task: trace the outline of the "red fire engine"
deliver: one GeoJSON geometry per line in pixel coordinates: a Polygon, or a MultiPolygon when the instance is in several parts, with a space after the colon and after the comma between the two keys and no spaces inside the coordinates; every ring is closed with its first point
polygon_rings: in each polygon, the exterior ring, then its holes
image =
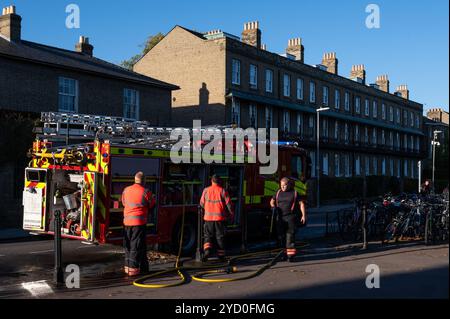
{"type": "Polygon", "coordinates": [[[209,185],[210,177],[214,174],[221,176],[230,195],[235,209],[234,220],[227,225],[227,234],[241,234],[244,228],[249,237],[260,235],[270,228],[269,198],[277,191],[279,178],[287,176],[295,179],[295,189],[302,195],[306,195],[306,180],[310,177],[311,163],[305,151],[297,146],[288,144],[279,146],[278,170],[272,175],[263,175],[259,173],[260,163],[209,164],[201,163],[174,164],[170,158],[170,143],[168,135],[172,129],[151,127],[144,122],[131,121],[121,118],[87,115],[56,113],[42,113],[44,127],[38,129],[38,135],[30,151],[31,161],[25,171],[25,186],[23,194],[24,215],[22,228],[40,234],[53,234],[53,212],[59,209],[62,213],[62,237],[77,239],[92,243],[122,243],[123,207],[120,200],[123,189],[134,182],[134,173],[142,170],[146,176],[146,187],[150,189],[156,198],[156,205],[150,215],[147,227],[149,244],[175,244],[180,233],[182,212],[185,212],[183,252],[191,252],[196,247],[198,205],[203,188],[209,185]],[[139,138],[133,133],[140,132],[139,138]]]}

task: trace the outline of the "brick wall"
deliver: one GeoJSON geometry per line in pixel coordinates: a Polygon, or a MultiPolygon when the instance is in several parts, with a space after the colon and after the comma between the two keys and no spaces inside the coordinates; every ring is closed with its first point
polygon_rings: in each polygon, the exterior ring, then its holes
{"type": "Polygon", "coordinates": [[[78,80],[79,86],[79,104],[78,113],[96,114],[118,116],[123,116],[123,89],[128,88],[138,90],[140,97],[140,120],[147,120],[156,125],[170,125],[171,117],[171,92],[165,89],[157,88],[118,79],[114,79],[85,73],[20,61],[0,57],[0,109],[6,109],[29,112],[58,111],[58,78],[62,76],[78,80]]]}

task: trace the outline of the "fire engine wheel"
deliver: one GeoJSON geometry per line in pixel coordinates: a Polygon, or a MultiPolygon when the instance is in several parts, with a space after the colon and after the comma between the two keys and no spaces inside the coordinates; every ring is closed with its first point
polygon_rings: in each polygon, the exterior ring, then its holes
{"type": "MultiPolygon", "coordinates": [[[[196,248],[197,236],[197,224],[194,218],[186,217],[184,225],[182,247],[182,256],[190,256],[194,254],[196,248]]],[[[172,233],[172,242],[171,249],[173,253],[178,253],[179,246],[179,242],[181,231],[181,219],[176,224],[172,233]]]]}

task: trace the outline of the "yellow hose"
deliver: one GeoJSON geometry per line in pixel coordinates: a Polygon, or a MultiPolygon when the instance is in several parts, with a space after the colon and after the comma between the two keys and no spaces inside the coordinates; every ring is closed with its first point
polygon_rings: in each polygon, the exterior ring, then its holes
{"type": "MultiPolygon", "coordinates": [[[[183,205],[182,210],[182,220],[178,254],[176,260],[174,268],[158,272],[136,279],[133,283],[134,286],[142,288],[151,288],[155,289],[160,288],[165,288],[177,286],[184,284],[186,282],[186,278],[181,271],[186,270],[213,269],[211,270],[196,273],[190,277],[196,281],[208,283],[214,283],[229,282],[248,279],[258,276],[273,265],[277,259],[284,251],[284,249],[275,249],[259,252],[248,253],[230,258],[228,262],[223,264],[203,266],[199,267],[180,267],[179,262],[181,254],[184,231],[185,211],[185,206],[183,205]],[[222,273],[220,272],[229,273],[234,273],[238,272],[237,267],[229,265],[231,262],[248,257],[254,257],[259,255],[263,255],[269,253],[278,253],[268,263],[246,276],[231,278],[224,278],[210,279],[202,278],[204,275],[222,273]],[[177,274],[181,279],[174,283],[166,284],[144,284],[143,282],[149,279],[158,277],[165,274],[174,273],[172,272],[177,272],[177,274]]],[[[183,183],[183,203],[185,202],[185,189],[183,183]]]]}

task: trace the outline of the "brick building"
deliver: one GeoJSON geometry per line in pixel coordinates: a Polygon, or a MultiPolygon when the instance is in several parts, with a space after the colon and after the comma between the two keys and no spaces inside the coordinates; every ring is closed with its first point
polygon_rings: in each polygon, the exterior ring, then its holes
{"type": "Polygon", "coordinates": [[[174,27],[163,39],[134,66],[134,71],[176,84],[182,89],[173,93],[173,120],[177,125],[192,126],[192,119],[202,119],[202,124],[227,124],[236,123],[242,127],[276,127],[299,140],[302,146],[309,150],[314,166],[316,162],[316,108],[330,107],[329,111],[320,113],[320,162],[322,174],[331,177],[356,177],[369,175],[417,178],[417,161],[424,157],[422,123],[423,104],[409,100],[409,91],[406,85],[399,85],[394,93],[390,93],[390,83],[387,75],[377,76],[376,83],[368,84],[364,65],[353,65],[349,79],[338,73],[338,60],[335,53],[325,53],[320,64],[311,66],[304,63],[305,49],[300,38],[290,39],[284,54],[269,52],[261,42],[261,32],[258,22],[245,23],[241,38],[219,30],[201,33],[178,26],[174,27]]]}
{"type": "Polygon", "coordinates": [[[75,51],[48,46],[21,39],[21,17],[15,11],[15,7],[12,6],[4,9],[0,18],[0,110],[40,113],[44,111],[63,111],[81,113],[120,116],[150,121],[156,125],[170,125],[171,117],[171,92],[178,88],[174,85],[129,71],[93,56],[93,47],[88,38],[80,37],[80,41],[75,46],[75,51]]]}
{"type": "Polygon", "coordinates": [[[0,214],[0,227],[19,226],[21,222],[20,217],[24,169],[27,160],[26,151],[32,144],[32,119],[38,118],[41,111],[56,111],[117,116],[145,120],[159,126],[167,126],[171,124],[171,93],[177,86],[126,70],[109,62],[96,58],[93,54],[93,47],[88,38],[81,37],[73,51],[49,46],[24,40],[21,36],[21,16],[17,14],[14,5],[3,9],[0,18],[0,144],[2,151],[0,158],[0,200],[3,205],[0,214]],[[25,116],[29,121],[23,120],[25,116]]]}

